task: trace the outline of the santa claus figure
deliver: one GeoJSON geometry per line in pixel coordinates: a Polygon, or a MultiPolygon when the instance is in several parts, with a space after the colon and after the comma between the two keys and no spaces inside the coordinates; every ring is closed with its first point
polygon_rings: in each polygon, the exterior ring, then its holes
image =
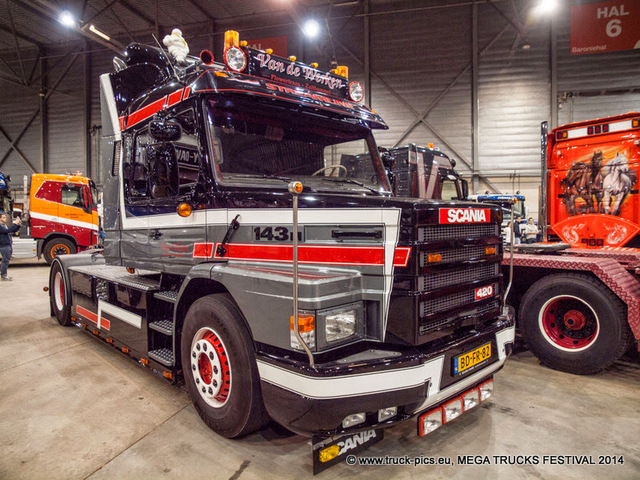
{"type": "Polygon", "coordinates": [[[171,35],[166,35],[163,40],[164,45],[168,48],[169,53],[172,55],[179,64],[185,63],[186,57],[189,52],[189,48],[186,42],[182,36],[182,32],[178,28],[173,29],[171,35]]]}

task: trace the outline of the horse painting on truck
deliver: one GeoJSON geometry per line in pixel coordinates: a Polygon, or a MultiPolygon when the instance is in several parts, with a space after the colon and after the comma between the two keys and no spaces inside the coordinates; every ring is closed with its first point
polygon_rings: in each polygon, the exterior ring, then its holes
{"type": "Polygon", "coordinates": [[[623,115],[572,124],[557,128],[551,138],[547,181],[549,190],[547,201],[550,231],[563,241],[577,247],[640,247],[640,213],[637,180],[640,166],[639,113],[630,113],[623,115]]]}

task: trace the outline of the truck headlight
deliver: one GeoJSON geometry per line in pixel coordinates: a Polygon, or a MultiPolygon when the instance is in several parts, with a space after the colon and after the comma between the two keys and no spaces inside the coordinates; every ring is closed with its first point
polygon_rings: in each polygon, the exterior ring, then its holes
{"type": "Polygon", "coordinates": [[[319,325],[324,325],[324,339],[327,344],[338,342],[347,339],[360,331],[363,317],[363,306],[362,301],[341,306],[323,310],[319,310],[317,313],[319,325]]]}

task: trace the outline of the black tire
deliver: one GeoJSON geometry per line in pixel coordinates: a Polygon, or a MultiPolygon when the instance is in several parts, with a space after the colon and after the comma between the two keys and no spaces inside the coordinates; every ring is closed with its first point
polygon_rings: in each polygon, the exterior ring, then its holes
{"type": "Polygon", "coordinates": [[[530,349],[544,365],[554,369],[575,374],[592,374],[603,370],[621,357],[629,346],[631,341],[631,332],[626,319],[626,309],[624,303],[603,284],[594,278],[579,274],[554,274],[538,280],[524,295],[519,309],[518,324],[530,349]]]}
{"type": "Polygon", "coordinates": [[[60,237],[49,240],[45,243],[43,250],[43,254],[46,261],[50,266],[52,263],[54,258],[59,255],[66,254],[73,254],[77,253],[77,248],[75,244],[70,240],[66,238],[60,237]]]}
{"type": "Polygon", "coordinates": [[[57,261],[53,263],[50,274],[49,285],[50,299],[52,310],[60,325],[64,326],[68,326],[72,325],[70,310],[71,309],[69,295],[65,277],[62,270],[61,264],[57,261]]]}
{"type": "Polygon", "coordinates": [[[227,294],[214,294],[199,299],[191,305],[186,315],[181,342],[181,357],[186,386],[197,412],[208,426],[222,436],[232,438],[248,434],[261,428],[268,419],[262,399],[254,348],[249,331],[237,306],[227,294]]]}

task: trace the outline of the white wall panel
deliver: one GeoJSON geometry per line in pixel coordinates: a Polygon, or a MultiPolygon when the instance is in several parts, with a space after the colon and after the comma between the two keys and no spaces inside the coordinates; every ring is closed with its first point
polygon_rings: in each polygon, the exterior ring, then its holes
{"type": "MultiPolygon", "coordinates": [[[[29,121],[38,110],[40,102],[38,94],[39,90],[39,81],[32,85],[20,85],[17,79],[10,81],[2,77],[13,78],[9,68],[20,75],[22,71],[18,57],[14,55],[3,55],[3,60],[7,63],[8,67],[3,66],[0,78],[0,126],[12,140],[16,140],[23,131],[29,121]]],[[[12,186],[22,185],[22,177],[26,175],[30,176],[32,172],[28,165],[23,161],[15,150],[10,149],[11,142],[0,132],[0,160],[5,159],[0,166],[0,171],[12,176],[12,186]]],[[[16,143],[18,149],[36,170],[40,169],[41,119],[39,113],[30,126],[16,143]]],[[[38,53],[34,49],[22,51],[24,71],[28,76],[38,53]]]]}
{"type": "Polygon", "coordinates": [[[86,174],[86,163],[85,140],[86,131],[85,122],[84,56],[82,52],[71,53],[70,48],[53,52],[49,62],[50,66],[48,83],[52,88],[60,77],[64,76],[49,98],[48,105],[48,116],[49,150],[48,173],[74,173],[78,171],[86,174]]]}

